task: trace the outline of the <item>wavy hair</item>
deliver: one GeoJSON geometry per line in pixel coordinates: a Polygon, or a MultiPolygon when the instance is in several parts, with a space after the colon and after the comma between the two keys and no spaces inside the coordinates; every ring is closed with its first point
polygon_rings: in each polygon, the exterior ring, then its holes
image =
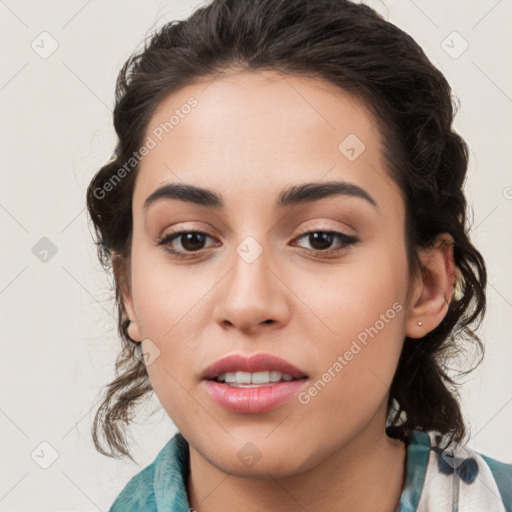
{"type": "Polygon", "coordinates": [[[184,20],[168,22],[144,41],[143,48],[131,54],[117,76],[113,120],[118,139],[112,158],[93,177],[87,191],[87,208],[94,227],[98,257],[107,272],[113,269],[120,351],[115,364],[117,377],[106,387],[92,425],[92,436],[98,452],[113,457],[131,456],[124,432],[133,418],[134,408],[152,389],[145,366],[135,355],[136,343],[129,338],[120,285],[129,273],[132,229],[132,199],[138,166],[136,162],[128,172],[119,172],[141,147],[151,117],[158,105],[170,94],[187,85],[206,80],[227,71],[273,70],[280,73],[326,80],[360,100],[374,115],[380,129],[387,171],[398,186],[406,207],[406,244],[410,275],[422,272],[418,250],[430,246],[438,234],[447,232],[452,236],[457,278],[456,290],[443,321],[421,339],[406,339],[389,392],[388,425],[449,434],[450,441],[462,442],[466,429],[460,406],[457,381],[449,376],[448,360],[463,355],[472,345],[483,357],[484,347],[475,330],[483,319],[486,305],[486,268],[482,256],[470,241],[466,200],[463,190],[468,164],[468,145],[452,128],[456,105],[448,82],[411,37],[365,5],[343,0],[214,0],[184,20]]]}

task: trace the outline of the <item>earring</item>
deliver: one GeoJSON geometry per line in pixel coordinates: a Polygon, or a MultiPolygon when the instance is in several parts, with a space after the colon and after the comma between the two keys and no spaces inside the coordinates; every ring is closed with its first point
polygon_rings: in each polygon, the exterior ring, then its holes
{"type": "Polygon", "coordinates": [[[418,321],[418,326],[422,326],[422,322],[420,321],[418,321]]]}

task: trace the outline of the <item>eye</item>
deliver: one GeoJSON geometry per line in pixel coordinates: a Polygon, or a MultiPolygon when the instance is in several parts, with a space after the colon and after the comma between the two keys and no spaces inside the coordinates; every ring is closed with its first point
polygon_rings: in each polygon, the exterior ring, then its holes
{"type": "Polygon", "coordinates": [[[310,251],[317,255],[323,256],[328,255],[337,254],[347,250],[351,246],[359,242],[358,238],[353,236],[347,235],[344,233],[336,231],[314,230],[310,230],[300,235],[296,240],[306,238],[313,248],[310,251]],[[330,248],[335,239],[339,241],[338,248],[330,248]]]}
{"type": "Polygon", "coordinates": [[[170,253],[179,257],[187,257],[187,253],[201,252],[204,248],[203,246],[206,238],[212,238],[208,233],[201,231],[196,230],[192,231],[179,231],[160,238],[159,239],[158,245],[163,247],[165,251],[170,253]],[[178,239],[182,248],[177,250],[170,247],[178,239]]]}
{"type": "MultiPolygon", "coordinates": [[[[359,242],[358,238],[338,231],[316,230],[311,230],[303,233],[294,240],[299,240],[305,238],[311,243],[312,248],[308,250],[316,255],[324,256],[328,256],[341,253],[346,250],[351,246],[359,242]],[[338,240],[338,248],[330,248],[334,240],[338,240]]],[[[158,246],[162,246],[165,251],[175,256],[182,258],[192,257],[195,253],[199,253],[205,249],[204,245],[207,238],[212,238],[208,233],[199,230],[187,231],[182,230],[159,238],[158,246]],[[177,249],[172,247],[179,240],[181,247],[177,249]]]]}

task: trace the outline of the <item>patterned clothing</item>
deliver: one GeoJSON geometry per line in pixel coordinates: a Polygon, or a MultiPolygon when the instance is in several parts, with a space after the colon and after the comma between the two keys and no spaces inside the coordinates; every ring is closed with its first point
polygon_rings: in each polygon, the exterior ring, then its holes
{"type": "MultiPolygon", "coordinates": [[[[436,433],[387,426],[388,436],[402,440],[407,446],[405,483],[396,512],[512,512],[512,464],[504,463],[460,445],[442,450],[439,446],[441,439],[436,433]]],[[[153,462],[133,477],[126,485],[110,508],[108,512],[191,512],[187,496],[186,485],[189,469],[189,447],[179,431],[166,443],[153,462]]]]}

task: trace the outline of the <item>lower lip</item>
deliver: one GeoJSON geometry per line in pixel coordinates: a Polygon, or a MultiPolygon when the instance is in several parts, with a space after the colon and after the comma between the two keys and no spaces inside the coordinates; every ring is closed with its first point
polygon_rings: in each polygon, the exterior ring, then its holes
{"type": "Polygon", "coordinates": [[[258,387],[243,388],[230,386],[226,384],[211,380],[204,381],[206,384],[206,389],[210,396],[214,401],[228,410],[240,413],[260,413],[272,410],[283,404],[294,396],[296,396],[301,388],[305,385],[307,379],[303,378],[298,380],[280,382],[258,387]]]}

